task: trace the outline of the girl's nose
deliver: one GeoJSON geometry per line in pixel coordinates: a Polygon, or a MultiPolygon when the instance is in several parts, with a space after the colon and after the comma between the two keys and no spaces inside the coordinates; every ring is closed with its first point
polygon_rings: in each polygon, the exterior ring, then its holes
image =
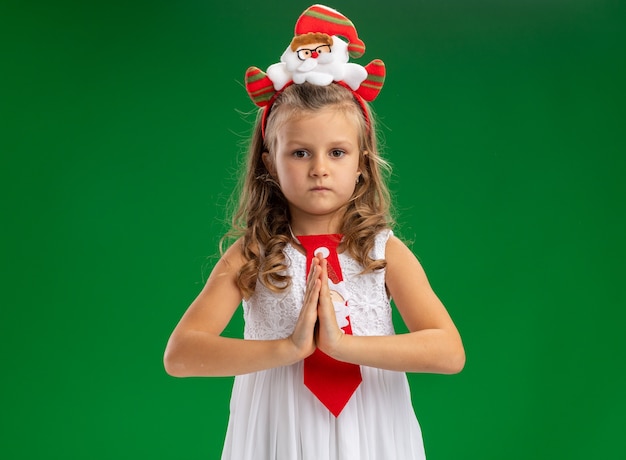
{"type": "Polygon", "coordinates": [[[311,165],[311,176],[318,177],[325,176],[328,174],[326,162],[324,156],[320,155],[315,157],[311,165]]]}

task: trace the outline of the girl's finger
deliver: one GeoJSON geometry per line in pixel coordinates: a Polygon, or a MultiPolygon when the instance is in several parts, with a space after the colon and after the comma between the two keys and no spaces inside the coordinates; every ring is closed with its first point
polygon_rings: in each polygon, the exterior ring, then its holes
{"type": "Polygon", "coordinates": [[[319,265],[316,263],[312,263],[306,285],[305,298],[305,302],[308,296],[310,296],[311,292],[315,285],[316,280],[319,279],[319,275],[320,269],[319,265]]]}
{"type": "Polygon", "coordinates": [[[326,259],[322,259],[320,263],[320,279],[322,282],[322,289],[329,292],[328,281],[328,263],[326,259]]]}

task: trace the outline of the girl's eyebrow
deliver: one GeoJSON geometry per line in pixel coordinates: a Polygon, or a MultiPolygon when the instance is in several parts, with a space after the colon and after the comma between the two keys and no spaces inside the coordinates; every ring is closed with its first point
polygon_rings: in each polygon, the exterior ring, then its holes
{"type": "MultiPolygon", "coordinates": [[[[354,143],[347,139],[338,139],[327,143],[327,148],[335,148],[340,147],[347,148],[351,147],[355,145],[354,143]]],[[[289,141],[285,143],[285,147],[289,149],[296,148],[306,148],[310,146],[308,142],[297,140],[299,139],[295,139],[289,141]]]]}

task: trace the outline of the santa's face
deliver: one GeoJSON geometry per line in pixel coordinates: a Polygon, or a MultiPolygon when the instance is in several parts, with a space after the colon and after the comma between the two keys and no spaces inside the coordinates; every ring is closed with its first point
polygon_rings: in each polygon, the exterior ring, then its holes
{"type": "Polygon", "coordinates": [[[308,72],[313,70],[320,65],[329,64],[333,63],[335,58],[332,46],[326,43],[316,42],[300,46],[293,52],[289,47],[282,56],[283,63],[284,61],[289,72],[308,72]]]}

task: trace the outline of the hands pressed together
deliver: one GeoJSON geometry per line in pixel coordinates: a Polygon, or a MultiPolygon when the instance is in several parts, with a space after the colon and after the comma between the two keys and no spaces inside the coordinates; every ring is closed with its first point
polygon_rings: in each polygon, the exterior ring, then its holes
{"type": "Polygon", "coordinates": [[[332,301],[328,280],[328,267],[327,260],[319,252],[312,260],[308,276],[302,309],[290,339],[303,359],[312,354],[318,348],[331,357],[339,347],[344,336],[344,332],[339,328],[332,301]]]}

